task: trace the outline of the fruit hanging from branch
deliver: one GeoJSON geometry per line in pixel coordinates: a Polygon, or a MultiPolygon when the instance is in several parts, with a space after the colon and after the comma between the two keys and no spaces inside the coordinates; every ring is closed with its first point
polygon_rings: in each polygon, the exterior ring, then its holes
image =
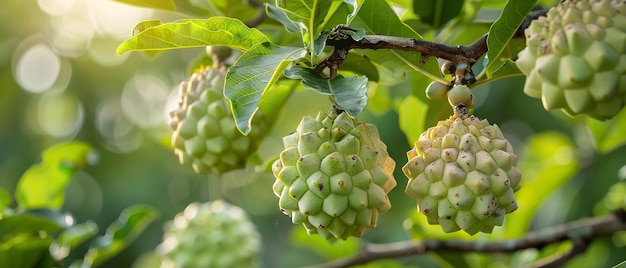
{"type": "Polygon", "coordinates": [[[164,226],[163,240],[156,251],[163,257],[162,267],[258,267],[261,248],[261,238],[253,223],[247,217],[245,211],[238,207],[221,200],[216,200],[211,202],[201,203],[191,203],[171,221],[167,222],[164,226]]]}
{"type": "Polygon", "coordinates": [[[525,33],[527,47],[518,54],[517,67],[527,76],[524,91],[529,96],[541,99],[545,109],[560,109],[571,115],[584,114],[599,120],[610,119],[623,108],[626,100],[626,3],[622,1],[610,1],[584,0],[582,1],[565,1],[549,10],[546,17],[541,17],[531,23],[525,33]]]}
{"type": "Polygon", "coordinates": [[[274,164],[272,169],[276,179],[272,189],[279,198],[279,206],[282,212],[291,217],[294,224],[303,224],[309,234],[318,233],[326,239],[336,238],[345,239],[351,236],[361,237],[366,229],[376,227],[379,214],[390,209],[391,205],[387,195],[397,184],[393,176],[395,161],[388,155],[386,146],[380,139],[376,126],[361,122],[341,110],[331,109],[328,114],[319,113],[316,118],[305,116],[294,133],[283,138],[285,149],[280,153],[280,157],[274,164]]]}
{"type": "Polygon", "coordinates": [[[255,151],[268,130],[268,125],[260,112],[254,119],[252,131],[246,136],[240,133],[233,118],[229,102],[223,95],[224,78],[227,70],[224,61],[230,53],[230,48],[208,48],[209,53],[213,56],[213,66],[203,68],[192,74],[190,78],[180,83],[178,108],[170,112],[170,120],[168,124],[172,131],[172,144],[181,164],[191,165],[196,173],[209,173],[219,174],[244,167],[249,156],[255,151]]]}

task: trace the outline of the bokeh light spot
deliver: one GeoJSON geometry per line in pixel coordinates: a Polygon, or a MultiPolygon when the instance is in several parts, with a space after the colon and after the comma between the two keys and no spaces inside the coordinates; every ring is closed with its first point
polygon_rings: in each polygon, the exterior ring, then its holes
{"type": "Polygon", "coordinates": [[[61,67],[61,62],[58,56],[46,45],[41,43],[33,46],[27,50],[20,56],[15,68],[14,73],[16,80],[24,90],[36,93],[41,93],[52,87],[59,75],[61,67]]]}
{"type": "Polygon", "coordinates": [[[37,3],[38,1],[39,8],[47,14],[51,16],[58,16],[66,14],[74,5],[75,4],[76,0],[38,0],[37,3]]]}
{"type": "Polygon", "coordinates": [[[136,74],[132,79],[127,82],[123,90],[121,103],[124,113],[132,123],[143,128],[164,127],[166,123],[162,115],[163,110],[166,104],[170,90],[168,84],[160,77],[147,74],[136,74]]]}
{"type": "Polygon", "coordinates": [[[60,137],[67,137],[75,135],[83,124],[85,115],[84,108],[81,102],[74,96],[66,93],[64,94],[51,94],[49,93],[42,96],[37,107],[37,117],[40,129],[45,133],[51,136],[60,137]]]}
{"type": "Polygon", "coordinates": [[[141,134],[134,126],[124,115],[121,110],[121,105],[119,100],[103,101],[97,109],[95,122],[97,130],[101,137],[103,142],[103,146],[112,151],[122,153],[127,153],[136,150],[141,143],[143,138],[141,134]]]}

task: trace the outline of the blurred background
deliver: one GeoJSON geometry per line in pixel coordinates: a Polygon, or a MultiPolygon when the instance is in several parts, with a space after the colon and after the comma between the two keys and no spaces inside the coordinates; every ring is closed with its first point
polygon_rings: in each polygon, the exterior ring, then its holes
{"type": "MultiPolygon", "coordinates": [[[[117,46],[131,35],[133,27],[140,21],[157,18],[167,22],[186,17],[177,14],[134,7],[107,0],[40,0],[36,1],[3,1],[0,5],[0,87],[0,186],[12,193],[20,177],[27,168],[40,161],[40,152],[59,142],[78,140],[90,143],[99,153],[99,163],[78,173],[67,188],[64,210],[73,213],[78,223],[92,219],[102,226],[106,226],[116,219],[124,208],[134,204],[147,204],[157,208],[162,214],[130,247],[104,266],[129,268],[140,256],[153,250],[161,241],[162,225],[193,201],[203,202],[221,197],[245,209],[263,236],[263,262],[265,267],[287,267],[317,264],[334,255],[309,249],[314,243],[304,241],[303,228],[292,224],[279,210],[271,188],[274,178],[270,172],[256,172],[254,167],[225,174],[217,184],[215,177],[195,174],[190,167],[181,166],[169,146],[168,113],[175,103],[176,86],[189,75],[189,64],[204,53],[204,48],[172,50],[150,59],[138,53],[115,54],[117,46]]],[[[612,185],[625,177],[626,149],[622,147],[609,152],[597,153],[584,119],[567,117],[560,112],[546,112],[539,101],[522,94],[523,77],[516,77],[497,81],[474,90],[476,101],[475,115],[499,125],[524,162],[519,164],[524,176],[522,185],[548,166],[557,168],[540,179],[551,180],[550,174],[567,176],[566,182],[542,203],[531,225],[532,230],[598,214],[598,205],[612,185]]],[[[388,242],[410,239],[412,224],[405,219],[415,211],[415,202],[403,193],[406,181],[401,169],[411,144],[398,125],[397,105],[415,84],[410,79],[418,74],[394,73],[399,83],[386,88],[397,91],[383,100],[388,104],[364,111],[361,120],[377,125],[391,155],[397,162],[395,175],[398,185],[391,193],[393,209],[381,216],[378,228],[367,231],[363,240],[373,242],[388,242]]],[[[329,108],[327,97],[301,90],[290,98],[270,135],[261,145],[260,156],[269,159],[282,151],[281,137],[293,131],[303,115],[314,115],[329,108]]],[[[626,234],[595,241],[584,255],[576,258],[569,266],[601,267],[615,264],[626,255],[626,234]]],[[[433,265],[435,259],[428,255],[399,260],[406,265],[433,265]]],[[[454,39],[464,45],[485,32],[477,32],[454,39]]],[[[413,89],[423,99],[424,85],[413,89]]],[[[349,239],[350,249],[355,249],[357,239],[349,239]]],[[[531,198],[533,189],[521,188],[531,198]]],[[[483,16],[497,16],[496,10],[483,16]]],[[[535,180],[532,185],[542,185],[535,180]]]]}

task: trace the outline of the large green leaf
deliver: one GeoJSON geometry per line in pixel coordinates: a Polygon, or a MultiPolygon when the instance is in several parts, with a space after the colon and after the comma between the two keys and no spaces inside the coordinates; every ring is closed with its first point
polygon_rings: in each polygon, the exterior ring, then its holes
{"type": "Polygon", "coordinates": [[[224,92],[225,96],[230,100],[232,111],[239,130],[245,134],[249,133],[251,125],[252,118],[257,111],[259,103],[263,96],[282,75],[283,70],[294,60],[304,57],[307,51],[302,48],[279,46],[270,42],[266,42],[255,46],[240,56],[233,66],[230,67],[226,75],[226,80],[224,92]]]}
{"type": "Polygon", "coordinates": [[[600,121],[590,118],[587,119],[587,125],[590,132],[591,132],[596,150],[602,153],[607,153],[626,144],[626,109],[622,109],[616,116],[611,119],[606,121],[600,121]]]}
{"type": "Polygon", "coordinates": [[[56,260],[61,260],[65,258],[70,254],[71,250],[85,241],[91,238],[98,233],[98,227],[95,223],[91,222],[87,222],[81,224],[75,225],[61,232],[59,236],[55,239],[52,242],[49,250],[52,257],[56,260]]]}
{"type": "Polygon", "coordinates": [[[248,4],[242,4],[241,0],[205,0],[201,1],[195,0],[115,0],[113,1],[135,6],[160,10],[187,14],[199,17],[225,16],[243,19],[249,19],[256,14],[257,10],[252,6],[248,4]]]}
{"type": "Polygon", "coordinates": [[[509,59],[506,59],[503,64],[502,64],[497,68],[495,72],[493,72],[489,78],[490,79],[482,79],[474,84],[474,87],[481,85],[481,84],[491,82],[500,79],[511,77],[519,76],[523,76],[524,74],[517,68],[516,63],[509,59]]]}
{"type": "Polygon", "coordinates": [[[126,40],[118,47],[117,51],[118,55],[128,51],[143,51],[162,50],[182,48],[199,47],[211,45],[227,46],[244,51],[245,51],[258,44],[269,41],[268,37],[256,29],[247,27],[244,23],[237,19],[222,17],[214,17],[207,19],[197,19],[181,20],[169,23],[162,23],[154,21],[155,20],[137,24],[134,36],[126,40]]]}
{"type": "Polygon", "coordinates": [[[40,237],[39,235],[25,234],[19,234],[11,236],[0,244],[0,267],[55,267],[50,258],[48,252],[48,248],[51,242],[51,237],[40,237]]]}
{"type": "Polygon", "coordinates": [[[519,209],[508,215],[505,220],[504,231],[505,237],[510,238],[521,236],[528,231],[533,218],[543,201],[575,175],[578,169],[578,162],[575,156],[575,152],[576,148],[574,144],[569,138],[558,132],[545,132],[534,135],[527,143],[520,155],[517,167],[522,174],[521,189],[515,194],[519,205],[519,209]]]}
{"type": "Polygon", "coordinates": [[[436,29],[441,28],[444,24],[453,19],[461,12],[465,0],[439,0],[437,1],[413,1],[413,10],[415,14],[419,15],[420,21],[431,26],[436,29]]]}
{"type": "Polygon", "coordinates": [[[290,19],[287,15],[285,11],[285,10],[273,5],[266,5],[266,12],[268,16],[269,17],[279,22],[284,26],[287,31],[292,32],[300,32],[302,29],[302,25],[290,19]]]}
{"type": "Polygon", "coordinates": [[[160,10],[171,11],[177,11],[176,5],[175,5],[173,0],[114,0],[114,1],[126,4],[140,7],[149,8],[160,10]]]}
{"type": "Polygon", "coordinates": [[[11,202],[11,198],[9,194],[4,188],[0,188],[0,219],[5,207],[9,206],[11,202]]]}
{"type": "Polygon", "coordinates": [[[412,95],[408,95],[401,103],[398,110],[399,118],[399,122],[400,128],[403,132],[408,140],[408,144],[412,145],[418,139],[421,134],[425,129],[424,125],[425,125],[426,116],[428,109],[428,105],[420,100],[416,97],[412,95]]]}
{"type": "Polygon", "coordinates": [[[17,186],[15,196],[20,207],[24,209],[39,208],[50,208],[57,209],[62,207],[64,200],[64,188],[72,177],[76,171],[84,167],[93,155],[89,144],[78,142],[58,144],[46,150],[42,155],[42,162],[30,168],[24,173],[17,186]]]}
{"type": "Polygon", "coordinates": [[[332,3],[332,0],[283,0],[278,2],[277,6],[282,9],[288,18],[293,21],[301,24],[302,35],[304,44],[311,51],[316,51],[314,41],[322,30],[318,27],[324,22],[332,3]]]}
{"type": "Polygon", "coordinates": [[[351,115],[356,117],[360,114],[367,104],[367,77],[363,76],[359,77],[355,76],[348,77],[344,77],[340,75],[331,80],[322,77],[312,69],[305,68],[298,66],[294,66],[285,71],[285,76],[292,79],[301,79],[304,86],[319,93],[334,96],[335,103],[342,109],[346,111],[351,115]]]}
{"type": "Polygon", "coordinates": [[[136,205],[125,209],[121,214],[119,218],[108,227],[104,236],[98,238],[92,245],[85,256],[84,263],[90,266],[97,266],[117,254],[124,249],[131,243],[146,229],[149,224],[155,220],[158,216],[157,210],[151,207],[143,205],[136,205]]]}
{"type": "MultiPolygon", "coordinates": [[[[367,34],[376,34],[421,39],[421,36],[408,26],[402,22],[390,5],[385,1],[365,1],[360,8],[357,15],[353,20],[350,26],[354,28],[364,28],[367,34]]],[[[362,54],[368,57],[371,61],[379,66],[391,69],[395,69],[414,70],[419,72],[433,80],[440,80],[438,68],[429,68],[437,64],[418,65],[421,60],[421,53],[397,50],[385,49],[379,50],[358,50],[358,53],[362,54]]]]}
{"type": "Polygon", "coordinates": [[[506,52],[505,49],[517,30],[524,20],[527,15],[535,4],[537,0],[508,0],[499,18],[491,26],[487,40],[488,49],[487,56],[488,62],[482,72],[478,76],[479,80],[486,72],[491,71],[492,66],[499,66],[503,64],[508,57],[502,57],[502,54],[506,52]]]}
{"type": "Polygon", "coordinates": [[[0,240],[5,235],[11,236],[19,233],[34,234],[39,234],[40,232],[47,233],[58,232],[70,226],[62,220],[68,215],[66,215],[54,210],[36,210],[34,211],[29,211],[14,215],[7,216],[1,219],[0,220],[0,240]]]}

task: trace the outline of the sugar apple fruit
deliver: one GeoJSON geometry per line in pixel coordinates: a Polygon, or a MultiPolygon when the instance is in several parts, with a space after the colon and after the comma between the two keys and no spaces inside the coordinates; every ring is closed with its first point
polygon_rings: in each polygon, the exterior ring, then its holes
{"type": "Polygon", "coordinates": [[[503,224],[505,214],[512,212],[518,208],[514,194],[520,187],[521,174],[516,167],[517,157],[514,153],[511,145],[504,137],[497,125],[490,125],[487,120],[481,120],[473,116],[460,116],[456,114],[446,120],[438,122],[437,126],[430,128],[421,134],[413,149],[407,152],[408,162],[401,168],[409,180],[405,190],[406,194],[417,200],[419,212],[424,214],[431,225],[439,224],[445,232],[454,232],[462,229],[470,235],[480,232],[491,233],[494,226],[503,224]]]}
{"type": "Polygon", "coordinates": [[[258,267],[261,242],[261,237],[253,224],[247,217],[242,209],[221,200],[202,203],[192,203],[185,208],[183,212],[177,214],[173,220],[168,222],[164,226],[164,234],[162,243],[157,247],[157,252],[162,258],[162,268],[221,267],[227,268],[234,267],[258,267]]]}
{"type": "Polygon", "coordinates": [[[212,66],[203,69],[191,75],[189,79],[180,83],[179,92],[180,99],[178,108],[170,113],[169,127],[173,130],[171,142],[181,164],[192,165],[196,173],[205,173],[209,172],[217,174],[244,167],[248,157],[255,152],[268,129],[268,124],[260,112],[253,119],[251,131],[246,137],[240,133],[233,118],[229,102],[224,96],[222,91],[226,69],[224,66],[212,66]]]}
{"type": "Polygon", "coordinates": [[[609,119],[620,111],[626,101],[626,3],[621,0],[567,0],[549,10],[546,17],[541,17],[533,21],[525,31],[527,47],[518,54],[517,67],[528,77],[523,90],[529,96],[541,99],[545,109],[561,109],[569,115],[585,114],[600,120],[609,119]]]}
{"type": "Polygon", "coordinates": [[[361,237],[366,228],[374,228],[377,223],[378,214],[389,210],[391,206],[387,193],[397,185],[393,175],[395,163],[386,150],[386,146],[380,139],[376,126],[353,119],[346,113],[332,109],[328,114],[319,113],[316,118],[304,117],[297,128],[296,132],[283,138],[284,149],[272,167],[276,180],[273,186],[273,191],[279,198],[279,207],[283,213],[290,216],[294,224],[303,224],[309,234],[318,233],[326,239],[337,238],[346,239],[350,236],[361,237]]]}

